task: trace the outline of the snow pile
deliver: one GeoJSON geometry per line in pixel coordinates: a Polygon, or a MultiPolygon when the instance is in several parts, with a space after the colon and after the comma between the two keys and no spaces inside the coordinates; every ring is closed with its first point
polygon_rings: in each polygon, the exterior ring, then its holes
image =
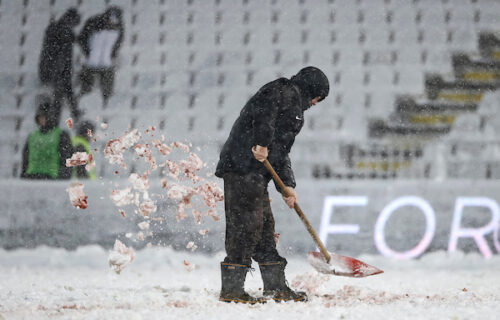
{"type": "Polygon", "coordinates": [[[88,200],[87,202],[88,197],[83,191],[83,184],[76,182],[71,184],[69,188],[66,189],[69,195],[70,200],[73,206],[80,209],[86,209],[88,206],[88,200]]]}
{"type": "Polygon", "coordinates": [[[133,249],[126,246],[120,241],[116,239],[113,250],[110,253],[108,258],[109,264],[112,270],[113,270],[118,274],[129,264],[133,261],[135,256],[135,252],[133,249]]]}

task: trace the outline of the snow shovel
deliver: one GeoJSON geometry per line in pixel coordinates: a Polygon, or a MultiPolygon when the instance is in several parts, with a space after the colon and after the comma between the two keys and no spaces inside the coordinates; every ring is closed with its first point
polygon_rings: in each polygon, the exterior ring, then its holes
{"type": "MultiPolygon", "coordinates": [[[[318,247],[321,252],[309,252],[308,257],[309,262],[318,272],[340,276],[353,277],[357,277],[358,278],[383,273],[383,271],[375,267],[354,258],[340,255],[328,252],[325,247],[300,207],[296,202],[294,208],[296,212],[306,227],[318,247]]],[[[277,182],[285,196],[288,197],[286,187],[267,159],[263,163],[274,179],[277,182]]]]}

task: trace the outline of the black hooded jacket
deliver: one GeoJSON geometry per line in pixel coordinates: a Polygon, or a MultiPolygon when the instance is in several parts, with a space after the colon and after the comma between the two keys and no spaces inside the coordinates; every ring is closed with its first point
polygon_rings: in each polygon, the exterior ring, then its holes
{"type": "Polygon", "coordinates": [[[122,17],[122,10],[118,7],[112,5],[105,13],[91,17],[87,20],[79,36],[78,37],[78,41],[86,57],[90,56],[90,50],[91,50],[89,41],[92,35],[97,32],[104,30],[118,30],[118,38],[113,47],[111,53],[111,58],[116,58],[119,49],[123,40],[124,32],[122,17]],[[112,16],[116,17],[117,21],[115,24],[110,21],[112,16]]]}
{"type": "Polygon", "coordinates": [[[283,181],[288,186],[295,187],[296,184],[290,162],[289,153],[297,135],[300,131],[304,123],[304,111],[310,107],[311,100],[317,97],[325,98],[329,91],[329,81],[322,71],[314,67],[306,67],[290,79],[280,78],[265,85],[246,103],[231,130],[230,134],[221,151],[215,175],[222,178],[225,173],[233,173],[244,174],[255,173],[263,175],[271,179],[263,164],[254,158],[251,148],[257,145],[268,147],[268,159],[283,181]]]}
{"type": "Polygon", "coordinates": [[[75,36],[72,28],[79,23],[80,17],[78,13],[75,9],[70,9],[58,20],[50,23],[45,32],[39,64],[39,75],[40,81],[44,84],[54,84],[63,83],[71,85],[73,46],[75,40],[75,36]]]}

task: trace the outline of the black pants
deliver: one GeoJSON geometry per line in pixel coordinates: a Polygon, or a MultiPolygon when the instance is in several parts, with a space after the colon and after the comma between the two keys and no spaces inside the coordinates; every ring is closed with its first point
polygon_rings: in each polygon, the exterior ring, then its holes
{"type": "Polygon", "coordinates": [[[102,95],[104,100],[104,104],[106,104],[113,92],[114,80],[114,68],[110,67],[111,68],[94,69],[96,68],[83,67],[81,72],[79,78],[81,84],[81,88],[80,95],[85,95],[91,91],[96,77],[99,79],[99,84],[102,95]]]}
{"type": "Polygon", "coordinates": [[[59,124],[60,120],[61,110],[63,106],[65,99],[70,108],[71,116],[77,119],[80,113],[78,109],[77,102],[72,90],[71,78],[62,77],[54,81],[53,85],[53,111],[51,114],[52,119],[54,123],[59,124]]]}
{"type": "Polygon", "coordinates": [[[276,250],[274,222],[274,218],[271,210],[269,196],[267,189],[269,180],[258,174],[254,174],[240,175],[232,173],[224,174],[225,215],[226,219],[226,232],[225,247],[227,255],[223,262],[229,263],[246,265],[250,266],[253,259],[258,262],[271,262],[286,261],[276,250]]]}

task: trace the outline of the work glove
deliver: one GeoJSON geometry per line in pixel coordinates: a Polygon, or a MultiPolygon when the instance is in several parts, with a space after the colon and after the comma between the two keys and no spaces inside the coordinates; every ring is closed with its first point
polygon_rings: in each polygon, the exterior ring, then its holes
{"type": "Polygon", "coordinates": [[[286,187],[286,190],[282,190],[282,197],[289,207],[293,209],[298,200],[297,194],[293,187],[286,187]],[[289,195],[287,196],[284,195],[289,195]]]}
{"type": "Polygon", "coordinates": [[[265,158],[266,160],[268,156],[268,151],[267,147],[263,147],[263,146],[258,145],[253,147],[252,148],[252,152],[257,160],[261,162],[264,162],[265,158]]]}

